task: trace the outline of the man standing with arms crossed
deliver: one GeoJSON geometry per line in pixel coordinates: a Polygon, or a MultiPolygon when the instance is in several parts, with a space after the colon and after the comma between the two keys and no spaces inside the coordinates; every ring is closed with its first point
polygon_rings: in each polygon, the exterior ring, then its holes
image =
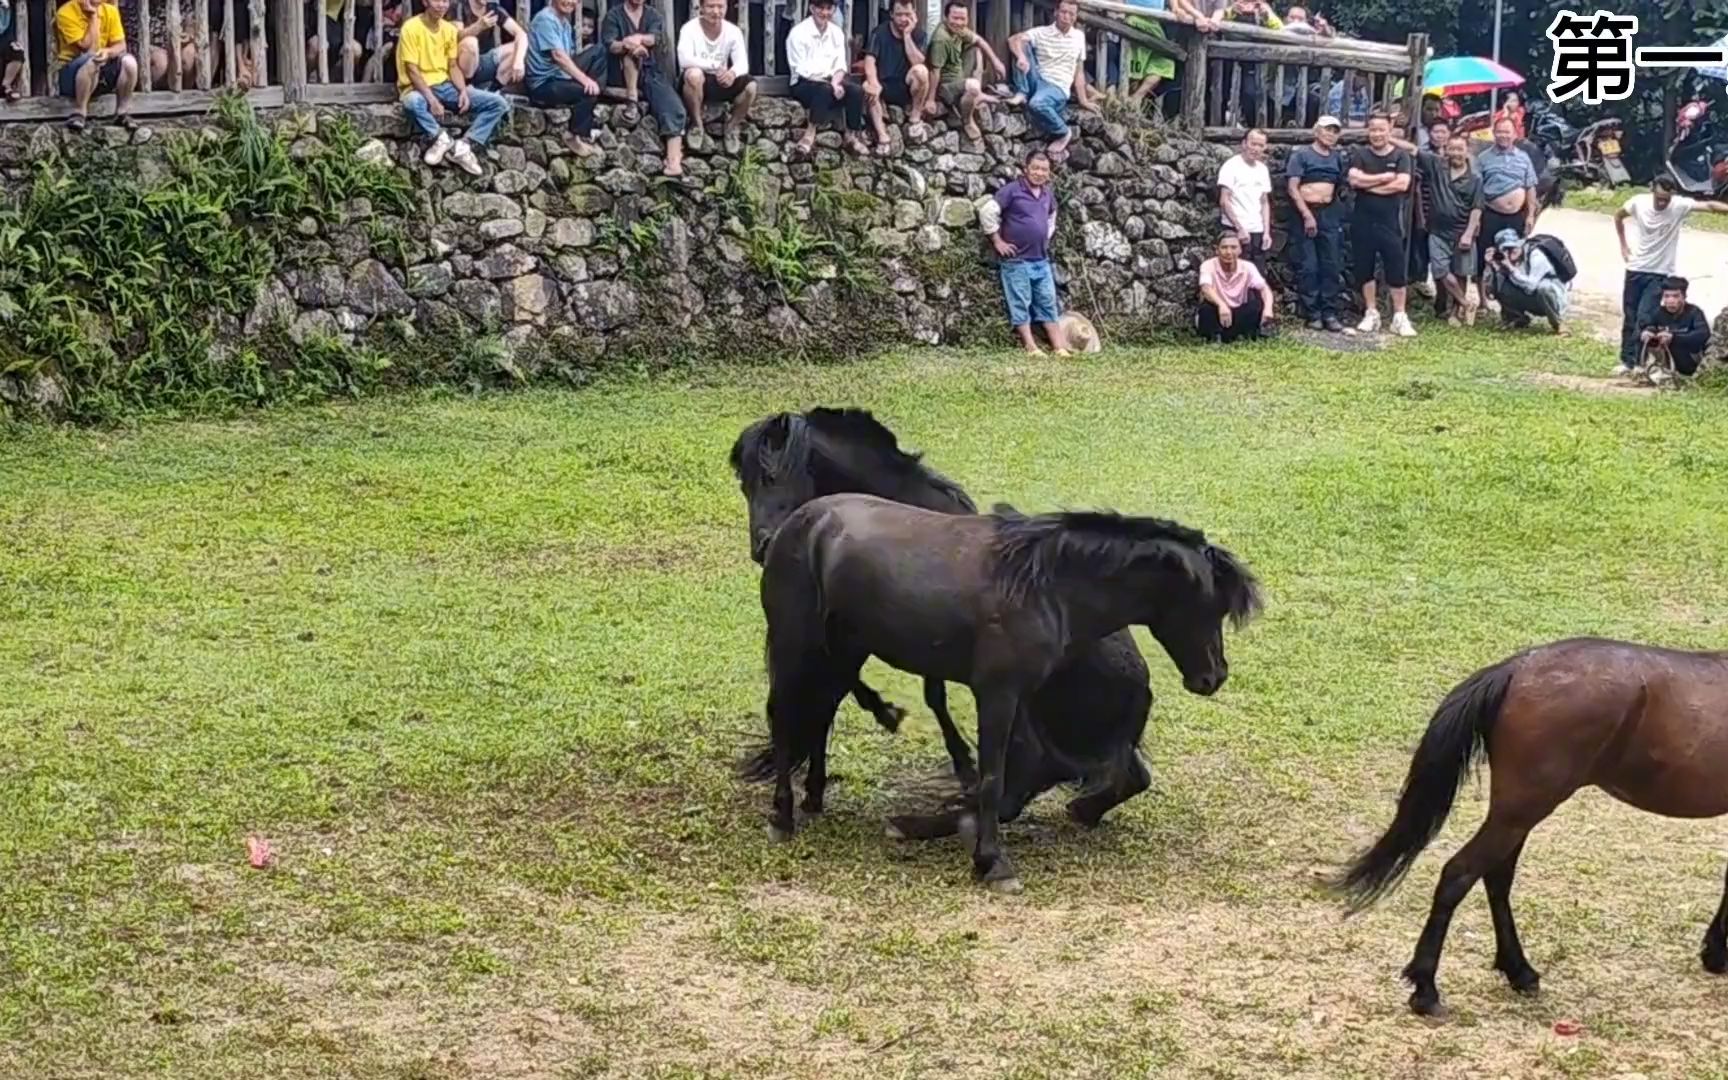
{"type": "Polygon", "coordinates": [[[1357,193],[1352,223],[1352,256],[1354,276],[1363,296],[1364,315],[1356,330],[1365,334],[1379,331],[1381,323],[1376,303],[1375,263],[1380,262],[1391,296],[1391,331],[1401,337],[1417,336],[1407,314],[1408,261],[1405,249],[1404,212],[1414,170],[1409,153],[1391,143],[1391,117],[1384,112],[1374,112],[1367,121],[1368,145],[1355,148],[1346,177],[1357,193]]]}

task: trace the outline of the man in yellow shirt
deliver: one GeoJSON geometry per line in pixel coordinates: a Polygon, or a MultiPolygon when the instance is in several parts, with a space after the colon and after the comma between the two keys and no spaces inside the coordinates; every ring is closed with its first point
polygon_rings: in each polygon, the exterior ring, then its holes
{"type": "Polygon", "coordinates": [[[438,165],[447,154],[464,170],[477,177],[482,171],[473,147],[484,148],[499,123],[509,114],[510,105],[501,94],[469,87],[458,63],[459,31],[455,23],[445,18],[451,0],[423,0],[424,12],[404,22],[396,51],[399,89],[405,113],[431,143],[423,158],[428,165],[438,165]],[[447,109],[473,116],[466,138],[455,142],[440,126],[447,109]]]}
{"type": "Polygon", "coordinates": [[[58,79],[59,95],[74,100],[74,112],[67,122],[70,129],[81,130],[86,126],[90,101],[97,92],[112,92],[117,96],[116,122],[129,131],[136,130],[138,124],[129,114],[131,96],[137,80],[137,60],[128,51],[119,11],[116,5],[98,0],[69,0],[57,10],[55,18],[56,56],[61,64],[58,79]]]}

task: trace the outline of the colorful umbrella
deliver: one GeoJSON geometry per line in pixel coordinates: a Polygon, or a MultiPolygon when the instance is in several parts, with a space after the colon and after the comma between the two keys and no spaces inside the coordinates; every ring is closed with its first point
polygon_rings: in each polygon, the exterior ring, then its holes
{"type": "Polygon", "coordinates": [[[1458,56],[1432,60],[1427,63],[1424,74],[1424,86],[1429,89],[1438,88],[1443,95],[1454,96],[1522,86],[1525,80],[1523,76],[1492,60],[1480,57],[1458,56]]]}

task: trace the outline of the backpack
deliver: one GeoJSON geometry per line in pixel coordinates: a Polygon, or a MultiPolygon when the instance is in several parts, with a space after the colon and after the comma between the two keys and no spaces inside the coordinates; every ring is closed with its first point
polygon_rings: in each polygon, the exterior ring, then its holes
{"type": "Polygon", "coordinates": [[[1564,283],[1570,283],[1577,275],[1576,264],[1568,248],[1560,238],[1549,234],[1534,234],[1528,238],[1528,243],[1542,251],[1554,267],[1558,279],[1564,283]]]}

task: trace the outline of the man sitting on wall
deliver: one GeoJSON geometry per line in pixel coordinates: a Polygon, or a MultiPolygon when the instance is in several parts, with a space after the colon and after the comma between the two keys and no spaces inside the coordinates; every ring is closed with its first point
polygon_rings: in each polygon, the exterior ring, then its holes
{"type": "Polygon", "coordinates": [[[809,16],[792,28],[786,39],[786,53],[791,78],[790,93],[806,109],[808,116],[806,127],[794,149],[801,156],[813,152],[817,124],[834,122],[843,110],[847,148],[860,155],[869,153],[859,134],[864,127],[862,86],[845,78],[848,72],[847,45],[842,27],[834,20],[835,0],[810,0],[809,16]]]}
{"type": "Polygon", "coordinates": [[[893,0],[888,20],[879,26],[870,37],[863,60],[864,66],[863,92],[870,120],[875,132],[875,152],[884,157],[892,150],[885,120],[885,105],[896,105],[906,109],[913,122],[919,122],[930,100],[931,78],[926,66],[928,43],[925,34],[917,26],[915,0],[893,0]]]}
{"type": "Polygon", "coordinates": [[[482,171],[474,147],[485,147],[500,122],[509,114],[510,106],[500,94],[468,87],[457,60],[459,31],[454,23],[445,18],[451,0],[422,0],[424,11],[404,22],[396,52],[399,91],[405,113],[430,143],[423,159],[427,165],[438,166],[447,155],[465,171],[477,177],[482,171]],[[454,142],[441,125],[447,109],[473,116],[466,137],[454,142]]]}
{"type": "Polygon", "coordinates": [[[1235,233],[1226,233],[1218,240],[1215,257],[1204,261],[1199,272],[1199,301],[1196,320],[1199,333],[1205,339],[1214,343],[1259,339],[1276,319],[1276,300],[1268,284],[1255,265],[1242,257],[1241,241],[1235,233]]]}
{"type": "Polygon", "coordinates": [[[571,110],[564,142],[578,157],[594,157],[602,153],[590,140],[594,129],[594,112],[608,63],[604,47],[594,43],[579,51],[572,19],[580,0],[551,0],[551,4],[531,18],[526,77],[528,99],[537,106],[565,108],[571,110]]]}
{"type": "Polygon", "coordinates": [[[1710,340],[1710,327],[1700,308],[1687,300],[1689,284],[1686,278],[1671,275],[1661,283],[1660,300],[1657,306],[1645,309],[1639,316],[1642,348],[1641,367],[1654,382],[1667,381],[1674,374],[1689,376],[1696,372],[1710,340]]]}
{"type": "Polygon", "coordinates": [[[1053,23],[1011,35],[1008,45],[1015,58],[1013,77],[1015,90],[1027,98],[1027,115],[1035,131],[1055,137],[1048,148],[1053,160],[1059,162],[1065,158],[1073,134],[1063,114],[1071,93],[1081,109],[1093,108],[1085,77],[1086,44],[1084,35],[1077,26],[1078,6],[1076,0],[1058,0],[1053,23]]]}
{"type": "Polygon", "coordinates": [[[470,87],[501,91],[508,87],[517,87],[524,81],[529,43],[527,33],[509,14],[501,0],[468,0],[469,20],[460,32],[458,61],[470,87]],[[499,40],[500,29],[510,37],[507,44],[499,40]]]}
{"type": "Polygon", "coordinates": [[[74,101],[74,110],[66,125],[73,130],[83,130],[87,123],[89,103],[98,92],[113,92],[116,96],[116,123],[130,132],[139,127],[129,110],[138,72],[136,58],[129,53],[117,5],[96,0],[68,0],[55,12],[56,55],[61,64],[58,77],[59,94],[74,101]]]}
{"type": "Polygon", "coordinates": [[[670,80],[670,69],[676,62],[661,12],[639,0],[627,0],[607,11],[600,25],[601,42],[609,53],[608,85],[623,88],[633,110],[639,95],[645,95],[665,146],[663,174],[672,178],[683,174],[683,136],[688,121],[683,103],[670,80]]]}
{"type": "Polygon", "coordinates": [[[683,98],[691,125],[686,139],[691,150],[700,150],[704,141],[703,116],[705,103],[731,104],[724,131],[724,144],[727,154],[739,154],[742,149],[740,130],[757,97],[757,87],[749,71],[748,49],[740,27],[725,20],[726,0],[700,0],[699,16],[688,21],[679,31],[677,54],[682,73],[683,98]]]}
{"type": "MultiPolygon", "coordinates": [[[[984,90],[981,66],[987,60],[999,80],[1007,77],[1006,67],[989,43],[969,27],[969,6],[966,0],[947,0],[942,23],[931,37],[928,60],[936,90],[927,104],[926,114],[931,117],[938,115],[940,103],[956,110],[966,139],[980,141],[984,135],[975,120],[979,105],[995,103],[998,99],[984,90]]],[[[1023,104],[1024,98],[1018,94],[1006,100],[1009,105],[1023,104]]]]}

